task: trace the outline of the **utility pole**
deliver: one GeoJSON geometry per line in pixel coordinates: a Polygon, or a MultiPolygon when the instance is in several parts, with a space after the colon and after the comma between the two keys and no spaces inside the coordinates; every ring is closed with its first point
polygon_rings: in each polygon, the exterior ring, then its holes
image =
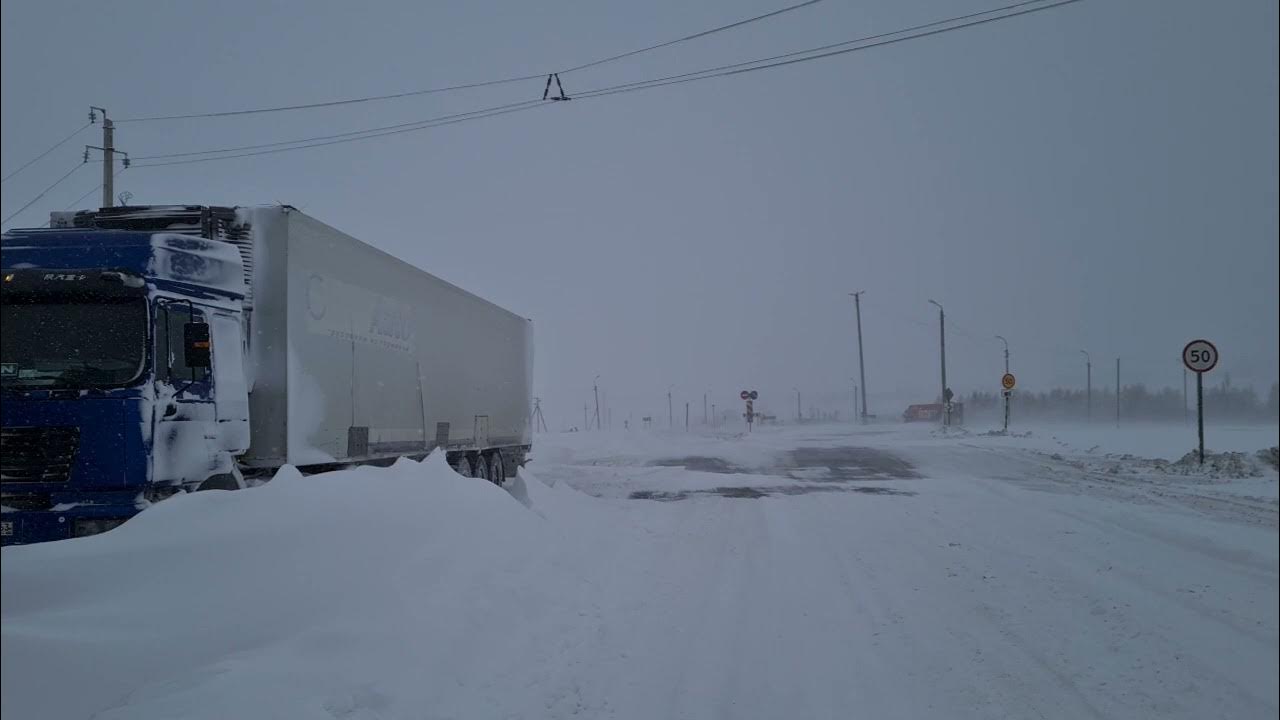
{"type": "Polygon", "coordinates": [[[685,427],[687,433],[689,430],[689,404],[687,401],[685,404],[685,427]]]}
{"type": "Polygon", "coordinates": [[[1184,422],[1189,423],[1188,394],[1187,370],[1184,366],[1183,371],[1183,385],[1184,407],[1184,422]]]}
{"type": "Polygon", "coordinates": [[[593,388],[595,403],[595,419],[596,429],[600,431],[601,427],[600,408],[598,383],[599,375],[596,375],[593,381],[593,388]]]}
{"type": "MultiPolygon", "coordinates": [[[[861,400],[860,417],[861,421],[865,424],[867,420],[866,393],[865,376],[863,356],[863,346],[860,313],[860,295],[865,293],[865,291],[858,291],[848,294],[854,297],[857,329],[859,368],[859,384],[862,390],[861,400]]],[[[855,405],[858,399],[855,396],[855,405]]]]}
{"type": "Polygon", "coordinates": [[[672,403],[672,396],[671,389],[674,385],[670,385],[667,392],[667,396],[669,409],[669,427],[674,428],[673,414],[672,403]]]}
{"type": "MultiPolygon", "coordinates": [[[[87,161],[89,149],[96,149],[103,153],[102,207],[114,207],[114,155],[118,152],[114,145],[114,122],[108,118],[106,110],[100,107],[91,106],[89,115],[91,123],[96,120],[96,113],[101,113],[103,122],[103,142],[102,146],[85,145],[85,161],[87,161]]],[[[129,167],[128,153],[120,152],[124,157],[124,167],[129,167]]]]}
{"type": "Polygon", "coordinates": [[[713,426],[715,426],[719,423],[716,422],[716,406],[714,403],[711,405],[712,419],[713,426]]]}
{"type": "Polygon", "coordinates": [[[943,422],[944,426],[950,426],[950,401],[948,397],[948,392],[946,380],[945,341],[945,312],[942,305],[931,299],[927,301],[939,308],[940,328],[940,346],[941,368],[942,395],[943,407],[943,422]]]}
{"type": "Polygon", "coordinates": [[[792,388],[796,391],[797,399],[797,424],[801,424],[803,417],[802,418],[801,400],[801,394],[798,388],[792,388]]]}
{"type": "Polygon", "coordinates": [[[540,398],[536,397],[532,400],[534,400],[533,418],[534,432],[547,432],[547,429],[540,405],[540,398]]]}
{"type": "Polygon", "coordinates": [[[1120,359],[1118,356],[1116,359],[1116,425],[1118,429],[1120,424],[1121,408],[1121,395],[1120,372],[1120,359]]]}
{"type": "Polygon", "coordinates": [[[1091,358],[1087,350],[1079,350],[1086,358],[1087,381],[1086,394],[1087,420],[1091,420],[1091,399],[1092,395],[1091,390],[1091,358]]]}
{"type": "MultiPolygon", "coordinates": [[[[1008,432],[1010,409],[1010,400],[1011,390],[1006,389],[1002,391],[1004,403],[1004,432],[1008,432]]],[[[1004,369],[1005,375],[1009,375],[1009,349],[1007,340],[1003,336],[997,335],[995,337],[1003,342],[1004,346],[1004,369]]]]}

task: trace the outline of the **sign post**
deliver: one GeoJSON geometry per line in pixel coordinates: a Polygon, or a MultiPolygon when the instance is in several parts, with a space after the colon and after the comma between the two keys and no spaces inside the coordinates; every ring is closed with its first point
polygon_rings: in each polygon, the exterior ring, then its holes
{"type": "Polygon", "coordinates": [[[1216,367],[1219,359],[1219,354],[1216,347],[1210,341],[1198,339],[1190,342],[1185,346],[1182,353],[1184,365],[1191,371],[1196,373],[1197,420],[1198,426],[1199,462],[1203,466],[1205,456],[1204,447],[1203,385],[1203,375],[1216,367]]]}
{"type": "Polygon", "coordinates": [[[754,420],[754,414],[753,401],[758,398],[758,392],[753,390],[743,390],[740,394],[741,399],[745,400],[745,411],[744,416],[748,426],[748,431],[751,432],[754,420]]]}
{"type": "Polygon", "coordinates": [[[1016,379],[1014,375],[1006,371],[1001,379],[1001,383],[1003,390],[1002,394],[1004,401],[1004,433],[1008,431],[1010,411],[1010,404],[1011,394],[1016,384],[1016,379]]]}

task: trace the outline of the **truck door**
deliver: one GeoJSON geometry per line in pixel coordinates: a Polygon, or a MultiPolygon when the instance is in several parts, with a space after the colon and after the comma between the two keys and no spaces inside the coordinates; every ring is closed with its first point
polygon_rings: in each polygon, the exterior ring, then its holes
{"type": "Polygon", "coordinates": [[[214,401],[219,448],[234,455],[239,455],[249,448],[250,441],[250,421],[248,401],[248,385],[244,365],[244,336],[239,315],[214,310],[210,318],[212,345],[213,382],[216,387],[214,401]]]}
{"type": "Polygon", "coordinates": [[[156,393],[152,442],[152,480],[162,482],[199,483],[214,474],[218,468],[217,441],[218,437],[212,372],[210,368],[188,366],[185,358],[184,328],[188,322],[208,322],[204,311],[174,300],[157,306],[155,331],[156,345],[156,393]]]}

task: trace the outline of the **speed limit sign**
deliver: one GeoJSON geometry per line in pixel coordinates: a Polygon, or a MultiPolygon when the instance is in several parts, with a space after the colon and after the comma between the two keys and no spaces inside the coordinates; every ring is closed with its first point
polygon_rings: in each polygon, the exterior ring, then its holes
{"type": "Polygon", "coordinates": [[[1204,446],[1204,414],[1203,391],[1203,375],[1214,368],[1219,360],[1219,354],[1217,348],[1209,341],[1202,339],[1198,339],[1190,342],[1184,347],[1182,355],[1184,364],[1186,368],[1196,373],[1197,418],[1199,448],[1199,459],[1200,465],[1204,464],[1205,453],[1204,446]]]}
{"type": "Polygon", "coordinates": [[[1198,339],[1190,342],[1185,346],[1182,355],[1184,365],[1190,370],[1197,373],[1202,373],[1210,371],[1217,365],[1219,358],[1218,350],[1210,341],[1198,339]]]}

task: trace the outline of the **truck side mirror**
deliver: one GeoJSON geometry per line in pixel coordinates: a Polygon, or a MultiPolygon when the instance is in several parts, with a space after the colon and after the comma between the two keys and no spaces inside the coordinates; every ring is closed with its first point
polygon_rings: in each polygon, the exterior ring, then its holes
{"type": "Polygon", "coordinates": [[[211,364],[211,355],[210,326],[205,323],[186,322],[184,326],[184,343],[185,365],[190,368],[209,368],[211,364]]]}

